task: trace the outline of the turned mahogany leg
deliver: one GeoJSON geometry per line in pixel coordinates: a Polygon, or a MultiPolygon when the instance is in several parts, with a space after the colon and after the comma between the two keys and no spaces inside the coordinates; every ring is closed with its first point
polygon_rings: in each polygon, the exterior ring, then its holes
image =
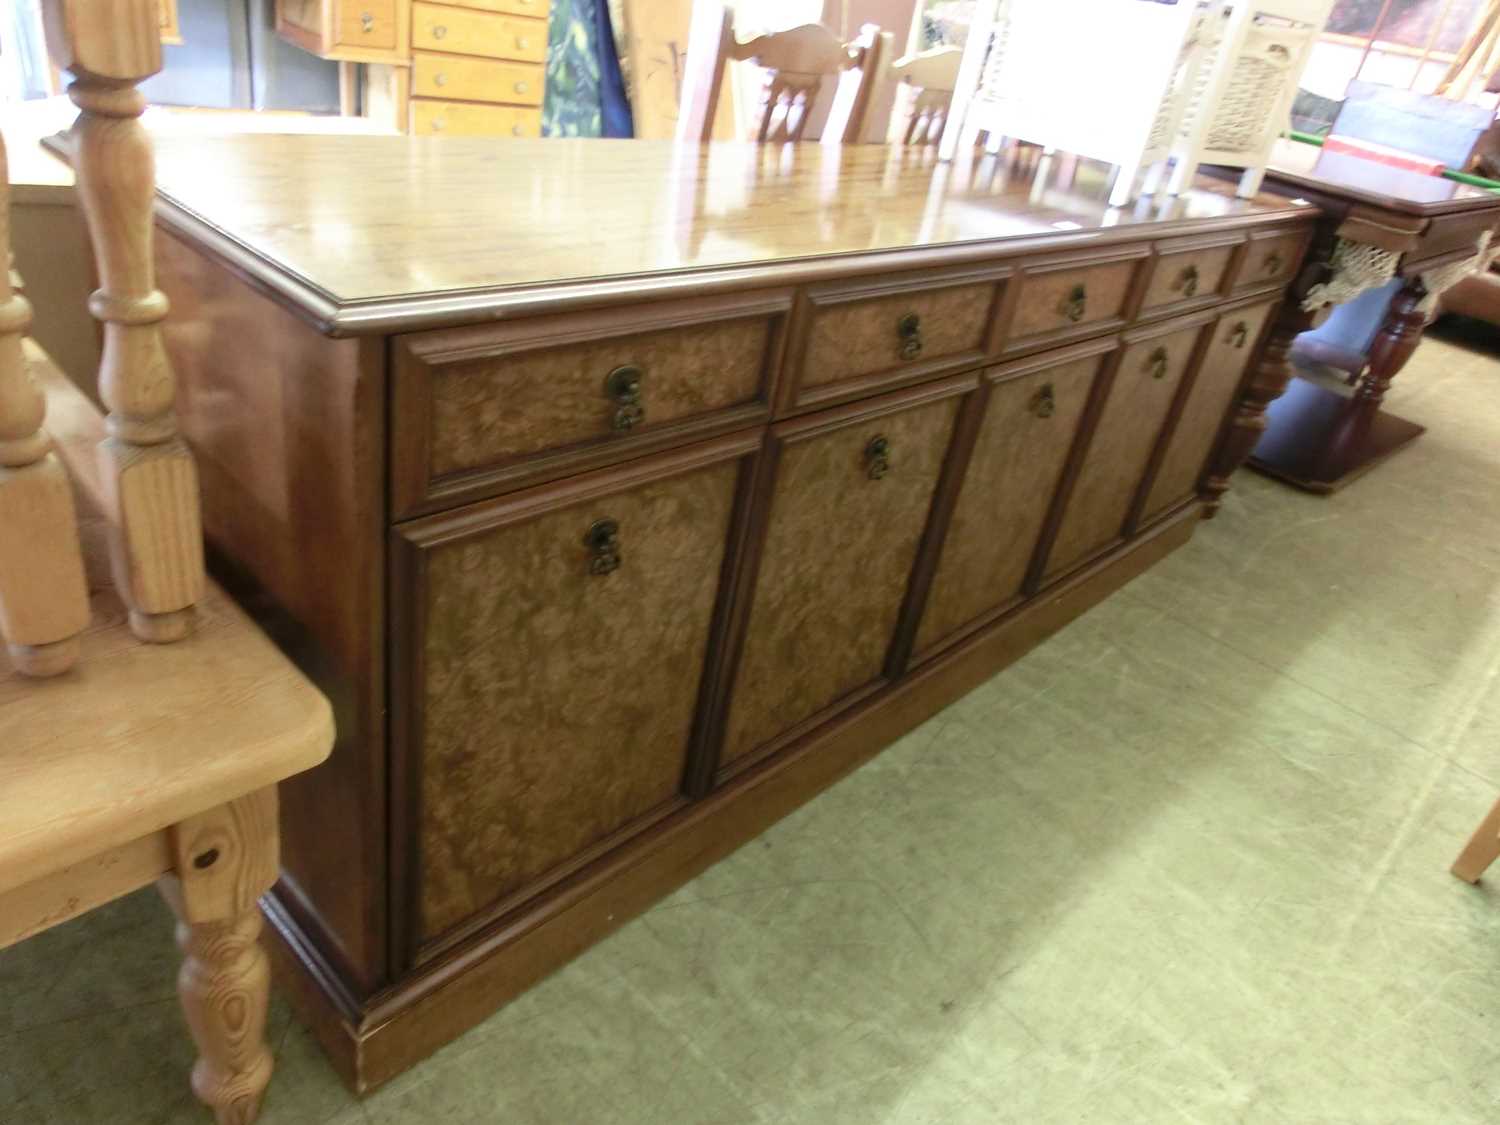
{"type": "Polygon", "coordinates": [[[270,787],[180,823],[172,830],[174,873],[161,879],[160,890],[178,917],[177,940],[185,958],[178,979],[179,998],[199,1055],[192,1073],[192,1087],[197,1097],[212,1109],[219,1125],[248,1125],[256,1119],[274,1064],[265,1040],[270,974],[268,961],[259,940],[262,923],[256,899],[275,882],[278,863],[275,789],[270,787]]]}
{"type": "Polygon", "coordinates": [[[1391,299],[1383,322],[1371,346],[1366,373],[1356,392],[1356,397],[1371,414],[1378,408],[1392,380],[1404,366],[1416,349],[1425,328],[1426,314],[1418,306],[1427,293],[1420,277],[1413,277],[1391,299]]]}
{"type": "Polygon", "coordinates": [[[1472,835],[1450,869],[1455,876],[1469,883],[1477,883],[1484,872],[1500,855],[1500,801],[1497,801],[1472,835]]]}
{"type": "Polygon", "coordinates": [[[1216,514],[1233,475],[1252,453],[1267,427],[1266,410],[1286,389],[1293,375],[1290,352],[1297,335],[1312,327],[1314,314],[1303,309],[1295,299],[1287,299],[1279,309],[1270,333],[1237,405],[1227,432],[1212,457],[1202,488],[1205,503],[1203,518],[1210,519],[1216,514]]]}

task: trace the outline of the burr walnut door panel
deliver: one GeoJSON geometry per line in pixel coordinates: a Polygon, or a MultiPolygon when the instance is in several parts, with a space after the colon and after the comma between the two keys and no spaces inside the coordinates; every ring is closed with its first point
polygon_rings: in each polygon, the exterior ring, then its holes
{"type": "Polygon", "coordinates": [[[1163,454],[1143,510],[1146,523],[1194,494],[1209,455],[1221,433],[1224,421],[1276,301],[1225,312],[1213,327],[1211,338],[1185,399],[1176,425],[1163,454]]]}
{"type": "Polygon", "coordinates": [[[949,447],[960,398],[978,384],[974,377],[961,377],[781,424],[774,428],[765,526],[726,719],[720,767],[733,768],[769,751],[781,736],[881,681],[914,561],[949,447]]]}
{"type": "Polygon", "coordinates": [[[1066,349],[1063,353],[991,369],[985,377],[989,387],[978,432],[940,549],[938,563],[917,633],[916,651],[921,655],[977,618],[1018,601],[1047,514],[1055,498],[1087,404],[1099,374],[1114,350],[1113,342],[1066,349]]]}
{"type": "Polygon", "coordinates": [[[758,436],[725,439],[403,525],[395,531],[397,646],[397,728],[405,742],[399,790],[413,794],[408,831],[419,850],[410,867],[418,948],[480,913],[480,921],[523,900],[679,805],[695,728],[700,682],[718,609],[722,570],[739,483],[758,436]]]}
{"type": "Polygon", "coordinates": [[[1046,571],[1049,576],[1064,573],[1120,539],[1157,444],[1168,421],[1179,386],[1193,364],[1205,322],[1203,313],[1189,320],[1169,322],[1161,329],[1131,333],[1104,395],[1103,403],[1049,552],[1046,571]]]}

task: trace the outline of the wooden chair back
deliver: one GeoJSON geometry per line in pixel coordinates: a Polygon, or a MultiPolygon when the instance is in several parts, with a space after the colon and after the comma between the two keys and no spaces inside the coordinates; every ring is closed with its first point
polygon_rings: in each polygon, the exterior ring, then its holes
{"type": "MultiPolygon", "coordinates": [[[[44,22],[52,63],[73,76],[67,94],[81,112],[71,130],[77,191],[93,247],[100,285],[88,303],[104,334],[98,387],[108,412],[96,453],[115,584],[128,607],[131,629],[140,639],[160,643],[182,639],[193,627],[193,608],[205,589],[197,468],[176,427],[174,379],[158,326],[169,310],[166,297],[155,287],[152,251],[154,163],[150,139],[139,120],[146,102],[136,86],[162,68],[155,0],[43,0],[44,22]]],[[[76,657],[76,635],[88,623],[87,599],[69,484],[44,429],[44,400],[28,375],[20,347],[31,314],[6,273],[0,284],[0,626],[15,665],[30,675],[64,672],[76,657]]],[[[8,259],[8,208],[0,208],[7,218],[0,240],[8,259]]]]}
{"type": "Polygon", "coordinates": [[[896,85],[895,98],[887,139],[889,143],[911,145],[938,144],[948,116],[959,76],[963,49],[957,46],[943,45],[895,60],[890,66],[890,74],[896,85]]]}
{"type": "Polygon", "coordinates": [[[846,45],[831,31],[815,23],[764,35],[741,44],[735,40],[732,11],[720,4],[701,2],[695,5],[690,33],[677,135],[680,140],[711,141],[727,65],[731,60],[755,63],[765,74],[749,135],[760,144],[802,141],[817,99],[828,86],[834,99],[821,139],[832,144],[858,140],[868,107],[873,76],[880,71],[885,38],[874,25],[866,25],[857,40],[846,45]]]}

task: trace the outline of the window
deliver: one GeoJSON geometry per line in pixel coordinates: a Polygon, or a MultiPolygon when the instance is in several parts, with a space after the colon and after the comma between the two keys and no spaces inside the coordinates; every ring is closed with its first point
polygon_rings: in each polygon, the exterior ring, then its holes
{"type": "Polygon", "coordinates": [[[1346,83],[1355,78],[1431,94],[1484,12],[1487,0],[1338,0],[1313,54],[1303,86],[1324,96],[1341,100],[1346,83]]]}

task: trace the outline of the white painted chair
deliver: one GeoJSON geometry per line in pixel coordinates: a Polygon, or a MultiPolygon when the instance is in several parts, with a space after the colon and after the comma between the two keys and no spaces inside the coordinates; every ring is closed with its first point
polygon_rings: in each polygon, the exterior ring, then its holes
{"type": "Polygon", "coordinates": [[[1287,122],[1291,104],[1315,42],[1330,15],[1333,0],[1247,0],[1236,2],[1227,16],[1209,21],[1204,28],[1206,62],[1172,152],[1174,166],[1168,189],[1175,195],[1186,189],[1200,163],[1244,168],[1237,194],[1247,198],[1258,192],[1272,146],[1287,122]]]}
{"type": "Polygon", "coordinates": [[[1147,170],[1143,191],[1152,192],[1161,181],[1191,95],[1198,85],[1201,30],[1220,16],[1224,0],[1183,0],[1170,4],[1139,0],[989,0],[977,9],[939,156],[950,160],[959,147],[970,147],[985,133],[988,151],[997,151],[1003,139],[1026,141],[1115,164],[1118,170],[1110,204],[1121,207],[1135,198],[1138,177],[1147,170]]]}

